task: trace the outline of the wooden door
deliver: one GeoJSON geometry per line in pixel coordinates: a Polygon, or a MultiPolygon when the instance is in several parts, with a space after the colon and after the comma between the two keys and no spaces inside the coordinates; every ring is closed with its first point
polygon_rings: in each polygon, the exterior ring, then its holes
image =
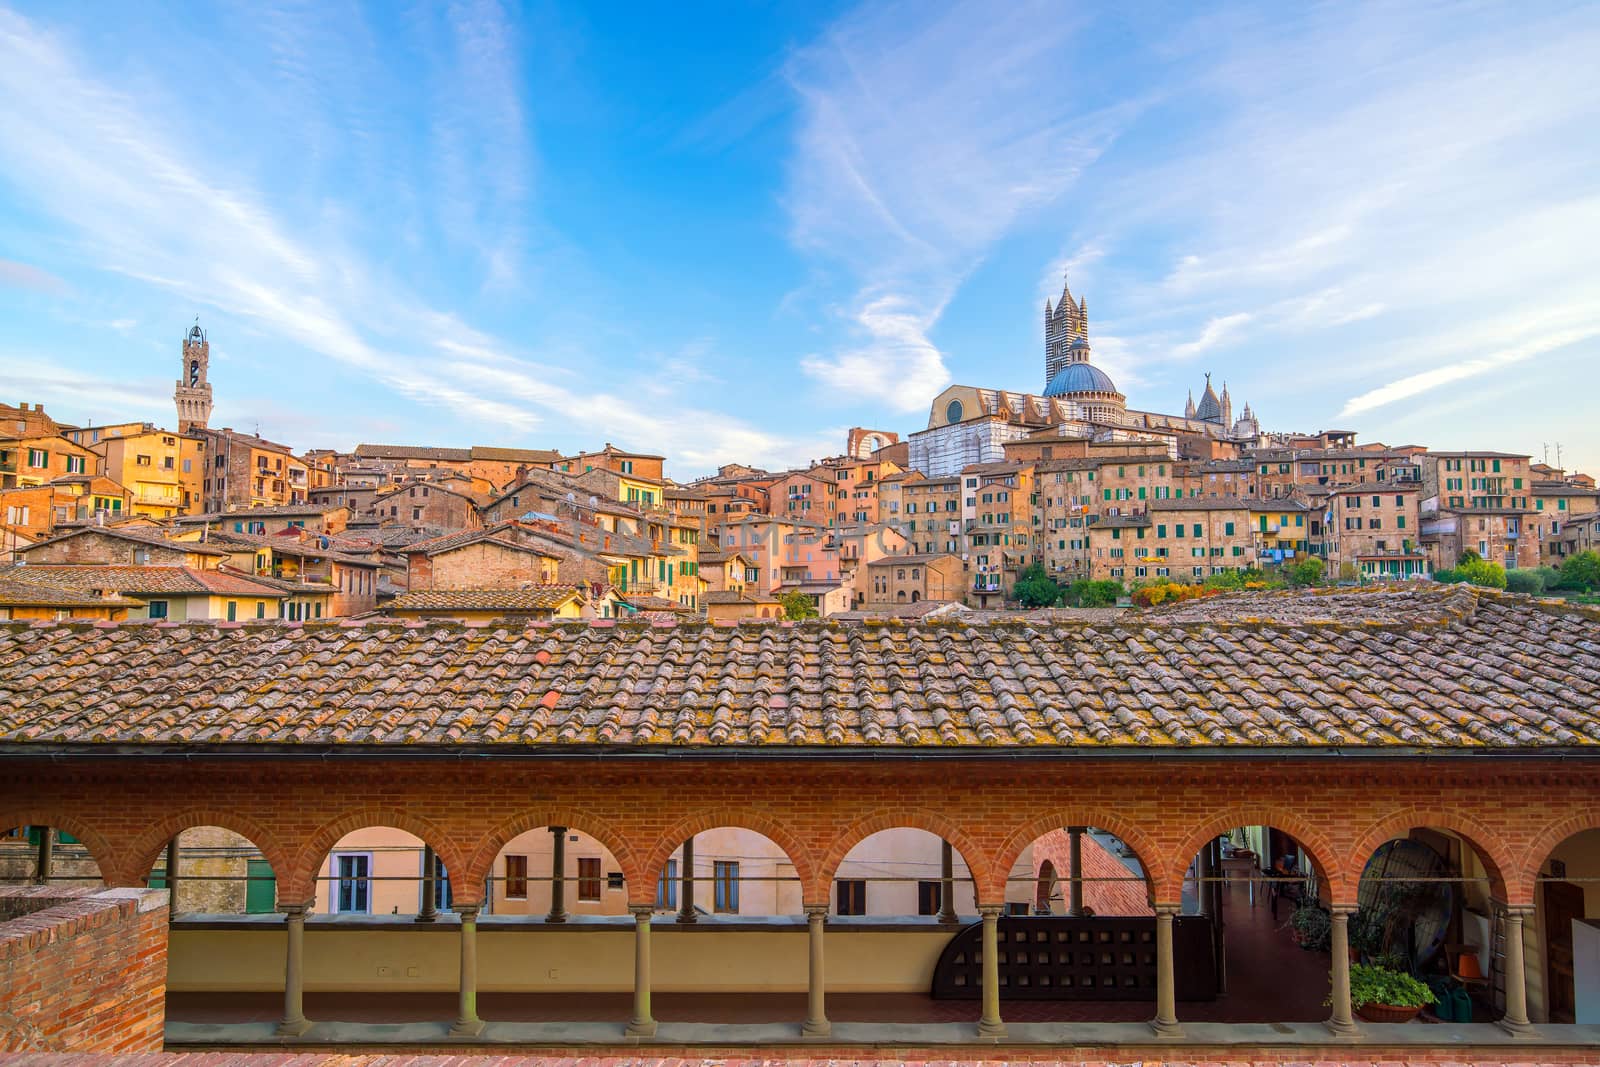
{"type": "Polygon", "coordinates": [[[1546,944],[1546,994],[1550,1023],[1571,1023],[1575,1021],[1574,957],[1572,935],[1572,920],[1584,917],[1584,894],[1580,885],[1564,882],[1546,882],[1544,886],[1544,913],[1546,944]]]}

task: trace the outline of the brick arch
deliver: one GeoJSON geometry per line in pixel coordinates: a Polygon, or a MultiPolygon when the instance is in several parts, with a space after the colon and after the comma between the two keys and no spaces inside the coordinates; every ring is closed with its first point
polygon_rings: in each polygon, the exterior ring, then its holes
{"type": "Polygon", "coordinates": [[[1004,904],[1003,878],[998,892],[993,891],[993,857],[964,828],[937,812],[912,808],[894,808],[876,811],[861,818],[835,835],[826,851],[814,885],[808,889],[805,899],[812,904],[828,904],[832,883],[839,867],[854,847],[873,834],[887,829],[912,828],[928,831],[949,842],[965,863],[973,879],[980,905],[1004,904]]]}
{"type": "Polygon", "coordinates": [[[521,812],[505,820],[484,834],[473,851],[462,875],[461,885],[472,889],[475,894],[471,899],[479,899],[492,872],[494,861],[509,842],[526,832],[552,826],[562,826],[588,835],[609,851],[621,868],[627,885],[631,888],[641,878],[637,853],[622,834],[606,822],[587,813],[569,809],[537,809],[521,812]]]}
{"type": "MultiPolygon", "coordinates": [[[[1007,877],[1024,850],[1050,832],[1072,826],[1091,826],[1109,831],[1133,849],[1145,873],[1145,881],[1152,900],[1164,900],[1163,892],[1167,887],[1159,880],[1164,873],[1159,865],[1162,852],[1142,827],[1110,812],[1082,809],[1051,810],[1034,817],[1007,836],[998,853],[995,870],[1007,877]]],[[[1181,884],[1173,890],[1173,900],[1181,891],[1181,884]]],[[[1000,887],[1003,895],[1004,883],[1000,887]]]]}
{"type": "Polygon", "coordinates": [[[1159,884],[1172,896],[1165,899],[1158,898],[1158,903],[1178,903],[1185,871],[1204,845],[1227,830],[1244,825],[1263,825],[1288,833],[1311,856],[1319,874],[1325,897],[1333,903],[1354,903],[1354,887],[1347,879],[1345,865],[1340,861],[1345,854],[1334,847],[1324,832],[1295,812],[1274,807],[1245,806],[1226,810],[1204,817],[1175,850],[1166,853],[1162,862],[1164,874],[1159,884]]]}
{"type": "MultiPolygon", "coordinates": [[[[388,808],[362,808],[347,812],[324,824],[310,834],[285,871],[279,872],[279,903],[314,901],[317,870],[339,840],[350,832],[370,827],[392,827],[412,834],[434,849],[447,871],[454,872],[467,870],[465,858],[457,844],[438,824],[400,810],[388,808]]],[[[458,884],[454,888],[463,901],[478,899],[465,894],[466,887],[458,884]]]]}
{"type": "Polygon", "coordinates": [[[142,886],[144,878],[132,869],[135,865],[129,858],[129,851],[125,845],[120,848],[113,847],[111,841],[88,823],[81,822],[77,817],[60,813],[47,813],[41,809],[21,809],[12,811],[0,811],[0,829],[24,826],[45,826],[72,834],[86,847],[99,869],[102,881],[107,887],[118,888],[142,886]]]}
{"type": "Polygon", "coordinates": [[[183,811],[164,815],[136,837],[131,847],[134,863],[141,882],[147,878],[161,852],[172,838],[182,831],[195,827],[214,826],[227,830],[247,839],[251,845],[258,849],[272,867],[275,875],[289,867],[292,851],[283,846],[270,831],[249,817],[218,809],[188,809],[183,811]]]}
{"type": "Polygon", "coordinates": [[[826,887],[818,898],[813,895],[817,868],[815,854],[787,826],[765,815],[738,808],[718,808],[697,812],[681,819],[664,832],[644,859],[641,881],[637,884],[629,882],[629,896],[631,904],[654,904],[660,875],[673,852],[691,835],[724,827],[735,827],[759,832],[782,849],[793,866],[800,881],[803,904],[827,901],[826,887]]]}
{"type": "Polygon", "coordinates": [[[1405,837],[1410,830],[1417,828],[1446,830],[1457,834],[1475,850],[1489,875],[1492,897],[1505,901],[1508,887],[1507,872],[1517,872],[1519,866],[1500,845],[1496,834],[1468,816],[1438,808],[1410,807],[1389,814],[1359,834],[1348,853],[1347,882],[1353,891],[1358,890],[1360,876],[1367,862],[1380,846],[1387,841],[1405,837]]]}
{"type": "Polygon", "coordinates": [[[1555,820],[1536,833],[1507,880],[1507,903],[1513,905],[1532,905],[1538,902],[1537,888],[1539,872],[1553,851],[1571,836],[1586,831],[1600,829],[1600,809],[1590,809],[1555,820]]]}

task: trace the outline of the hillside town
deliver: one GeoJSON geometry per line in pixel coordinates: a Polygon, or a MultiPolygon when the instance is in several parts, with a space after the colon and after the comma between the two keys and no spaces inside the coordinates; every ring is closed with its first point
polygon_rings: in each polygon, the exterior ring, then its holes
{"type": "Polygon", "coordinates": [[[734,463],[687,482],[668,477],[668,456],[604,444],[578,453],[500,445],[357,443],[350,451],[306,450],[211,423],[210,339],[198,323],[182,338],[171,427],[132,421],[69,426],[28,400],[0,407],[0,619],[300,621],[384,615],[413,620],[701,619],[716,622],[811,617],[903,617],[1160,602],[1210,590],[1271,585],[1463,579],[1524,592],[1593,590],[1600,535],[1600,492],[1593,477],[1515,451],[1433,449],[1425,443],[1360,442],[1353,431],[1286,432],[1264,429],[1262,417],[1206,378],[1181,415],[1136,410],[1092,358],[1086,301],[1067,290],[1045,308],[1042,392],[953,384],[931,399],[924,429],[850,429],[840,452],[795,469],[770,471],[734,463]]]}

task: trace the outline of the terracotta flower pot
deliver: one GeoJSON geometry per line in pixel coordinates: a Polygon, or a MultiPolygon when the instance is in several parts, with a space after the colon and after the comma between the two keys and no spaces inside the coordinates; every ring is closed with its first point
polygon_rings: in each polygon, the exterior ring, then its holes
{"type": "Polygon", "coordinates": [[[1414,1019],[1420,1012],[1420,1006],[1402,1006],[1368,1003],[1357,1009],[1357,1013],[1366,1021],[1376,1023],[1406,1023],[1414,1019]]]}

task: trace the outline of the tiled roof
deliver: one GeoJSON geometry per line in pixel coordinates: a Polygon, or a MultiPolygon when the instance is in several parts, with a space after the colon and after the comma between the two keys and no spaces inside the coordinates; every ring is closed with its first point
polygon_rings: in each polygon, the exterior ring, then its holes
{"type": "Polygon", "coordinates": [[[325,516],[333,512],[344,509],[343,505],[305,503],[301,504],[273,505],[218,512],[200,513],[176,516],[172,521],[179,525],[194,525],[223,522],[241,519],[308,516],[325,516]]]}
{"type": "Polygon", "coordinates": [[[353,455],[362,458],[387,459],[417,459],[466,462],[472,458],[470,449],[420,446],[369,444],[363,443],[357,445],[353,455]]]}
{"type": "Polygon", "coordinates": [[[78,607],[137,606],[141,603],[115,594],[102,597],[80,591],[14,580],[6,577],[0,577],[0,607],[46,607],[65,608],[78,607]]]}
{"type": "Polygon", "coordinates": [[[455,590],[429,590],[410,592],[396,597],[391,606],[396,610],[409,611],[425,610],[512,611],[554,610],[575,599],[582,600],[584,596],[571,586],[542,585],[523,588],[455,590]]]}
{"type": "Polygon", "coordinates": [[[208,554],[229,555],[221,546],[235,546],[241,549],[266,547],[278,554],[303,558],[327,559],[354,566],[378,566],[371,558],[339,550],[330,536],[328,548],[321,547],[318,534],[306,540],[280,534],[246,534],[230,531],[212,531],[207,534],[207,542],[174,542],[184,547],[206,550],[208,554]],[[218,546],[207,551],[207,545],[218,546]]]}
{"type": "Polygon", "coordinates": [[[213,593],[268,597],[280,597],[284,594],[278,589],[238,574],[185,567],[152,565],[30,565],[0,566],[0,579],[67,590],[85,591],[107,589],[126,595],[201,595],[213,593]]]}
{"type": "Polygon", "coordinates": [[[150,546],[176,550],[204,556],[225,557],[228,553],[201,543],[176,541],[163,537],[155,528],[133,528],[125,527],[115,528],[99,526],[82,526],[42,541],[36,542],[34,547],[44,546],[89,534],[98,534],[111,538],[150,546]]]}
{"type": "Polygon", "coordinates": [[[559,624],[551,626],[188,624],[0,626],[0,742],[282,743],[552,746],[571,744],[634,746],[695,745],[1084,748],[1528,748],[1600,745],[1600,613],[1458,586],[1286,596],[1222,598],[1095,623],[1034,622],[988,625],[807,623],[789,626],[559,624]]]}

